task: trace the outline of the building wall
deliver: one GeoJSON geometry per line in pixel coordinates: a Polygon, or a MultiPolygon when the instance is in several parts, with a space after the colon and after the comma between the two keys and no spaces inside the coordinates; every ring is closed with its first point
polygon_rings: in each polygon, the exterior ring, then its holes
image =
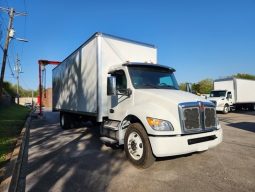
{"type": "MultiPolygon", "coordinates": [[[[36,97],[32,98],[33,97],[20,97],[19,100],[20,105],[24,105],[26,103],[31,103],[32,105],[32,100],[35,104],[37,100],[37,98],[36,97]]],[[[16,104],[17,102],[17,97],[15,100],[16,104]]]]}
{"type": "Polygon", "coordinates": [[[48,108],[52,108],[52,88],[50,88],[46,89],[44,92],[43,90],[42,97],[42,104],[43,106],[48,108]]]}

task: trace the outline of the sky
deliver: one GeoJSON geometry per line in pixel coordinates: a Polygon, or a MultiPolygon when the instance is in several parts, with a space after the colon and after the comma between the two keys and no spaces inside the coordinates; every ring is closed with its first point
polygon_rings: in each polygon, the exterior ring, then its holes
{"type": "MultiPolygon", "coordinates": [[[[17,54],[20,58],[23,72],[20,76],[21,86],[28,89],[36,89],[38,85],[38,60],[42,59],[62,61],[92,35],[96,32],[102,32],[130,39],[155,45],[158,50],[158,63],[176,68],[176,77],[179,82],[197,82],[205,78],[216,79],[239,73],[247,73],[255,75],[255,0],[138,0],[74,0],[70,1],[66,0],[0,0],[0,7],[12,7],[18,12],[27,12],[28,16],[16,16],[14,20],[15,37],[29,39],[28,43],[20,42],[14,39],[11,40],[8,55],[9,61],[6,67],[5,80],[15,83],[16,81],[11,74],[17,54]]],[[[4,45],[8,15],[0,10],[0,34],[1,46],[4,45]]],[[[47,87],[51,87],[51,74],[52,66],[47,66],[47,87]]],[[[0,50],[0,58],[2,62],[2,55],[0,50]]]]}

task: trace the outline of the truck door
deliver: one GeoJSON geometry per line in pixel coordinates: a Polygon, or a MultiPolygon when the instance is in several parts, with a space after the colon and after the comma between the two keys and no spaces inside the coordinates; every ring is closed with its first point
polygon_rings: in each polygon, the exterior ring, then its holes
{"type": "Polygon", "coordinates": [[[117,95],[113,95],[110,97],[109,106],[110,104],[109,109],[110,109],[109,118],[115,120],[122,120],[126,114],[126,112],[131,101],[130,97],[126,95],[127,87],[127,79],[124,70],[118,70],[111,73],[111,76],[115,76],[116,78],[116,83],[117,95]]]}

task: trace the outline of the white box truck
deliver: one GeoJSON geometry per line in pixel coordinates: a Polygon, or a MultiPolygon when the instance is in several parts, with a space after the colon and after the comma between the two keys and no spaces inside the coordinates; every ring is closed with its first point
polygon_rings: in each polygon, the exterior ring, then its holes
{"type": "Polygon", "coordinates": [[[63,129],[69,128],[79,120],[77,117],[81,117],[86,120],[91,120],[100,124],[101,139],[104,143],[114,145],[124,145],[125,153],[128,158],[135,166],[143,168],[149,167],[154,161],[156,157],[160,157],[184,154],[199,151],[203,151],[216,146],[222,141],[222,130],[219,124],[216,114],[215,107],[212,103],[192,94],[179,90],[177,82],[174,75],[175,70],[170,67],[157,64],[157,51],[155,46],[101,33],[96,33],[69,56],[59,65],[53,69],[53,107],[55,111],[60,111],[60,124],[63,129]]]}
{"type": "Polygon", "coordinates": [[[224,78],[226,79],[222,79],[216,80],[214,82],[214,90],[210,92],[210,96],[208,99],[213,102],[216,106],[216,110],[222,112],[226,114],[227,113],[231,110],[240,110],[244,109],[255,110],[255,80],[242,79],[238,78],[224,78]]]}

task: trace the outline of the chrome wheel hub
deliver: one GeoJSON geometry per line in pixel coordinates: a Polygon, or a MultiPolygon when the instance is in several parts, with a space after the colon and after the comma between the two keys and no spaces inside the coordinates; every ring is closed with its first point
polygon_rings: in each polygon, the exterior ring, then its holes
{"type": "Polygon", "coordinates": [[[143,145],[142,140],[138,133],[134,132],[132,132],[128,137],[128,149],[129,153],[133,159],[138,160],[142,157],[143,153],[143,145]]]}

